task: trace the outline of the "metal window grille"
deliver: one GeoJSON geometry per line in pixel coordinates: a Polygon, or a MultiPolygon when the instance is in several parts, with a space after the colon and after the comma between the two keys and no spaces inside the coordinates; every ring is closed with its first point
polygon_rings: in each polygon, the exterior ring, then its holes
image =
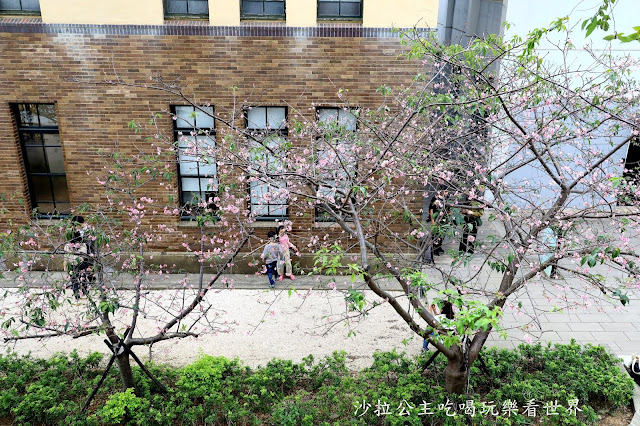
{"type": "Polygon", "coordinates": [[[194,16],[205,17],[209,15],[209,9],[208,0],[165,0],[165,14],[168,16],[194,16]]]}
{"type": "Polygon", "coordinates": [[[0,0],[0,13],[10,13],[31,14],[40,15],[40,5],[39,0],[0,0]]]}
{"type": "MultiPolygon", "coordinates": [[[[252,160],[256,169],[262,176],[276,170],[281,159],[273,154],[278,152],[283,144],[287,143],[288,130],[286,126],[287,114],[287,107],[253,107],[245,110],[246,126],[254,138],[260,140],[262,144],[250,140],[252,160]],[[272,151],[266,150],[264,146],[268,147],[272,151]]],[[[266,182],[261,178],[256,179],[250,179],[249,188],[250,199],[249,204],[251,213],[259,220],[282,220],[288,218],[288,200],[285,182],[276,180],[266,182]]]]}
{"type": "Polygon", "coordinates": [[[54,104],[16,104],[12,106],[15,118],[18,125],[19,140],[21,145],[31,201],[31,206],[39,216],[48,217],[70,214],[70,201],[61,142],[59,135],[57,115],[54,104]]]}
{"type": "Polygon", "coordinates": [[[215,212],[218,208],[210,201],[217,196],[217,167],[214,154],[216,133],[215,128],[214,110],[212,106],[202,106],[197,109],[193,106],[172,106],[172,112],[174,116],[174,139],[177,147],[178,171],[178,184],[181,212],[181,218],[187,220],[197,216],[204,208],[203,203],[207,203],[207,207],[215,212]]]}
{"type": "Polygon", "coordinates": [[[285,19],[285,1],[283,0],[258,1],[248,0],[242,0],[241,5],[241,17],[244,19],[285,19]]]}
{"type": "Polygon", "coordinates": [[[318,18],[339,19],[358,19],[362,18],[362,0],[318,0],[318,8],[317,10],[318,18]]]}
{"type": "MultiPolygon", "coordinates": [[[[317,139],[317,158],[320,174],[318,178],[319,185],[317,195],[331,200],[335,200],[335,204],[341,204],[349,188],[351,179],[357,175],[357,158],[347,156],[354,151],[352,137],[357,129],[357,118],[351,111],[341,108],[331,107],[327,108],[322,107],[316,109],[319,127],[325,133],[317,139]],[[327,144],[332,144],[334,149],[328,149],[327,144]]],[[[320,206],[315,207],[315,222],[334,222],[334,218],[320,206]]],[[[351,220],[350,216],[344,216],[346,220],[351,220]]]]}

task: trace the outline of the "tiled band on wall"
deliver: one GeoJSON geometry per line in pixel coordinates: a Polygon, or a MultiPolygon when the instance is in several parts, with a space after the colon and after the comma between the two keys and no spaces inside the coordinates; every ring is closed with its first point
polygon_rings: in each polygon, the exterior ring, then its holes
{"type": "Polygon", "coordinates": [[[386,38],[399,37],[402,32],[411,31],[416,31],[422,36],[434,29],[428,28],[402,28],[395,30],[388,28],[369,28],[344,24],[330,25],[324,25],[316,27],[293,27],[270,25],[215,26],[203,25],[196,23],[192,25],[96,25],[74,24],[47,24],[27,20],[9,19],[0,21],[0,33],[82,34],[119,35],[174,35],[197,36],[227,36],[250,37],[349,37],[372,38],[386,38]]]}

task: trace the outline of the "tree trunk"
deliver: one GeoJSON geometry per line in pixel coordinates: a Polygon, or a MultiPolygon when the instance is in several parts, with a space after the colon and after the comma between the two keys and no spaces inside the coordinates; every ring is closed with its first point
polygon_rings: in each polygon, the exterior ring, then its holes
{"type": "Polygon", "coordinates": [[[134,388],[134,379],[130,363],[130,359],[129,355],[126,351],[121,354],[117,356],[117,362],[121,377],[123,387],[123,391],[129,388],[134,388]]]}
{"type": "Polygon", "coordinates": [[[460,349],[460,347],[455,347],[456,356],[452,358],[448,358],[448,362],[445,371],[445,391],[449,393],[458,394],[465,394],[466,392],[468,369],[465,368],[464,355],[460,349]]]}
{"type": "MultiPolygon", "coordinates": [[[[128,351],[124,350],[118,355],[116,355],[116,359],[118,367],[120,372],[121,380],[123,386],[123,390],[130,388],[134,388],[134,379],[131,367],[130,361],[130,357],[128,351]]],[[[121,341],[114,331],[112,327],[107,330],[107,336],[112,345],[117,345],[121,341]]]]}

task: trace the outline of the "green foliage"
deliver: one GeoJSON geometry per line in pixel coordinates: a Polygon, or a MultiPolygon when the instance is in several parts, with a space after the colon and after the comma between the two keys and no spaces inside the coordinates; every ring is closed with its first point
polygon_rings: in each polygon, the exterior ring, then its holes
{"type": "MultiPolygon", "coordinates": [[[[586,31],[586,37],[589,37],[596,29],[600,29],[604,31],[609,31],[612,18],[611,14],[613,10],[616,0],[602,0],[602,3],[594,15],[590,18],[582,22],[581,29],[586,31]]],[[[604,37],[604,40],[610,41],[616,39],[623,43],[640,40],[640,26],[633,26],[634,31],[628,35],[620,32],[615,32],[604,37]]]]}
{"type": "Polygon", "coordinates": [[[337,352],[319,361],[310,355],[299,364],[286,360],[272,360],[263,367],[250,369],[239,362],[222,357],[203,356],[196,362],[182,369],[149,365],[153,374],[170,389],[168,394],[160,394],[154,384],[138,369],[134,369],[137,387],[123,392],[118,389],[117,371],[110,374],[88,414],[81,414],[80,409],[101,374],[98,365],[102,358],[98,353],[82,359],[75,354],[42,360],[12,355],[0,356],[0,417],[21,424],[130,425],[190,425],[194,424],[291,425],[421,425],[425,421],[435,424],[459,425],[528,424],[534,419],[522,415],[522,408],[533,397],[539,405],[537,419],[546,424],[584,425],[596,423],[600,412],[629,404],[633,389],[633,381],[619,370],[616,359],[601,347],[588,346],[582,347],[573,342],[568,345],[522,345],[514,351],[490,349],[482,353],[487,373],[481,370],[477,361],[471,368],[469,395],[457,396],[444,393],[446,359],[441,355],[427,367],[427,357],[410,358],[399,352],[376,353],[371,366],[357,373],[347,371],[345,352],[337,352]],[[439,407],[448,404],[470,404],[476,409],[475,415],[464,415],[461,410],[453,410],[450,417],[439,407]],[[513,400],[521,410],[510,417],[502,416],[502,401],[513,400]],[[483,402],[495,401],[499,416],[479,415],[483,402]],[[558,400],[557,416],[544,416],[543,403],[558,400]],[[569,399],[578,399],[580,411],[576,415],[566,410],[569,399]],[[432,415],[418,415],[422,402],[431,403],[432,415]],[[389,416],[376,415],[377,403],[388,406],[389,416]]]}
{"type": "Polygon", "coordinates": [[[110,425],[148,425],[150,420],[149,402],[145,399],[137,397],[131,388],[123,392],[116,393],[109,398],[106,403],[96,414],[99,419],[105,424],[110,425]]]}

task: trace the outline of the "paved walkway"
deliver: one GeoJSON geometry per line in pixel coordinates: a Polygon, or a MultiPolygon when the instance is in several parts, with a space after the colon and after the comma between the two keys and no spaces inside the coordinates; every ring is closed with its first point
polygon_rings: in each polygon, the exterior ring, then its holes
{"type": "MultiPolygon", "coordinates": [[[[631,300],[627,306],[623,306],[618,302],[607,300],[596,288],[575,280],[559,280],[537,279],[532,281],[511,300],[504,312],[502,324],[507,335],[506,340],[494,332],[488,342],[489,346],[512,348],[525,341],[568,342],[574,338],[580,343],[604,344],[612,351],[627,361],[632,353],[640,353],[640,296],[636,293],[628,293],[631,300]]],[[[215,286],[218,294],[227,293],[226,304],[244,304],[250,295],[268,294],[266,277],[255,275],[227,275],[215,286]]],[[[276,291],[295,287],[300,295],[313,288],[315,293],[336,293],[331,296],[338,301],[343,297],[329,284],[333,282],[339,291],[353,286],[364,289],[364,284],[359,282],[352,283],[349,277],[309,276],[300,276],[294,281],[286,280],[277,284],[276,291]]],[[[158,290],[161,294],[163,289],[197,286],[198,276],[170,274],[156,277],[147,283],[150,290],[158,290]]],[[[478,276],[476,290],[490,293],[497,290],[499,275],[485,275],[478,276]]],[[[437,259],[436,267],[424,271],[436,282],[440,281],[443,273],[447,273],[450,261],[445,255],[437,259]]],[[[386,280],[381,280],[382,287],[391,292],[401,290],[396,283],[386,280]]],[[[12,287],[16,285],[11,273],[6,273],[6,280],[0,280],[0,287],[12,287]]],[[[599,270],[608,283],[618,278],[613,271],[599,270]]],[[[401,329],[405,323],[395,321],[393,312],[389,316],[384,317],[383,321],[393,321],[395,327],[401,329]]],[[[478,265],[471,261],[468,270],[472,274],[478,265]]],[[[377,298],[370,291],[367,296],[370,303],[377,298]]],[[[283,297],[279,304],[287,306],[287,298],[283,297]]],[[[406,336],[407,330],[402,330],[401,336],[406,336]]],[[[336,347],[328,351],[337,350],[342,348],[336,347]]],[[[576,267],[567,263],[565,267],[576,267]]],[[[318,313],[315,318],[323,316],[318,313]]],[[[295,312],[288,313],[295,316],[295,312]]]]}

